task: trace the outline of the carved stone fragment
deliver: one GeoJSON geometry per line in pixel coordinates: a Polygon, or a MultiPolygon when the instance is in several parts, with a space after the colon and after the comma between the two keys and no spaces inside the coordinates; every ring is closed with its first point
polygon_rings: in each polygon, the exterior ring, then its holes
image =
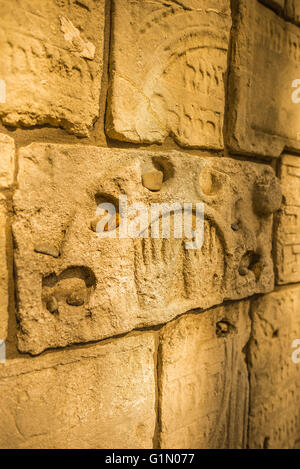
{"type": "Polygon", "coordinates": [[[47,348],[101,339],[138,328],[165,323],[178,315],[195,308],[205,309],[229,299],[238,299],[272,290],[274,283],[271,254],[272,212],[277,206],[270,204],[268,191],[260,191],[261,205],[268,208],[263,214],[256,210],[257,187],[271,187],[278,201],[280,192],[272,169],[268,166],[222,158],[191,157],[177,151],[159,152],[116,150],[76,145],[33,144],[20,150],[18,189],[14,198],[15,218],[13,228],[15,243],[15,263],[20,323],[19,346],[20,350],[36,354],[47,348]],[[143,186],[143,173],[159,171],[164,174],[161,190],[154,192],[143,186]],[[185,203],[200,241],[204,237],[197,249],[188,249],[195,236],[187,234],[183,213],[185,203]],[[123,237],[124,220],[122,204],[120,212],[119,197],[127,195],[128,233],[123,237]],[[99,212],[102,203],[111,203],[117,214],[106,220],[99,212]],[[163,238],[161,230],[155,235],[155,223],[163,226],[165,222],[169,223],[169,236],[163,238]],[[197,224],[196,203],[204,203],[204,222],[197,224]],[[146,223],[133,203],[142,204],[147,213],[146,223]],[[178,237],[174,230],[178,223],[183,232],[178,237]],[[36,250],[37,245],[48,246],[48,250],[36,250]],[[160,210],[151,218],[153,205],[160,210]],[[60,256],[49,255],[50,248],[60,256]],[[100,237],[99,229],[101,222],[104,226],[100,237]]]}
{"type": "Polygon", "coordinates": [[[0,364],[0,448],[12,449],[67,449],[136,448],[145,449],[152,448],[152,441],[155,430],[155,372],[154,365],[155,339],[153,333],[143,333],[113,341],[113,342],[49,354],[39,357],[8,360],[4,366],[0,364]]]}
{"type": "Polygon", "coordinates": [[[247,441],[248,394],[248,373],[243,350],[250,336],[249,301],[241,301],[198,314],[189,314],[167,325],[162,331],[160,339],[160,370],[159,377],[161,433],[161,448],[202,449],[245,448],[247,441]]]}
{"type": "Polygon", "coordinates": [[[113,17],[110,96],[106,129],[110,137],[122,141],[155,143],[163,142],[170,134],[181,146],[219,149],[223,149],[223,125],[225,102],[224,80],[227,68],[227,56],[231,23],[230,0],[177,0],[149,2],[145,0],[114,0],[112,13],[113,17]]]}
{"type": "Polygon", "coordinates": [[[103,38],[104,32],[104,0],[92,0],[86,3],[73,0],[60,1],[50,0],[0,0],[0,78],[5,90],[5,95],[0,101],[0,121],[9,126],[21,126],[48,125],[64,128],[75,135],[86,136],[99,114],[99,100],[102,71],[103,38]]]}
{"type": "Polygon", "coordinates": [[[293,86],[296,80],[300,78],[300,31],[298,27],[284,20],[270,9],[264,6],[255,0],[240,0],[235,15],[233,33],[232,62],[229,83],[229,110],[227,126],[227,142],[232,152],[250,155],[262,155],[278,157],[286,147],[296,151],[300,151],[300,119],[300,104],[295,103],[292,97],[296,90],[293,86]]]}
{"type": "Polygon", "coordinates": [[[297,351],[293,343],[300,338],[300,285],[289,287],[284,287],[279,290],[254,301],[252,307],[252,332],[248,352],[248,358],[250,377],[250,404],[249,427],[249,448],[254,449],[286,449],[299,448],[300,440],[300,365],[293,361],[293,353],[297,351]]]}

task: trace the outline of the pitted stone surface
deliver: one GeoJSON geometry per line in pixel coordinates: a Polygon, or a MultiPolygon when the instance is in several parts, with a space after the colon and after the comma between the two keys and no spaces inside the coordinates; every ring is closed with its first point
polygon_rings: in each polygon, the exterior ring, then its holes
{"type": "Polygon", "coordinates": [[[166,326],[161,332],[160,383],[161,447],[171,449],[202,449],[245,448],[247,443],[248,393],[248,375],[245,358],[243,351],[250,334],[249,301],[241,301],[198,314],[189,314],[166,326]]]}
{"type": "Polygon", "coordinates": [[[106,128],[110,137],[118,140],[141,143],[146,142],[151,143],[162,142],[170,135],[182,146],[218,149],[223,149],[223,126],[225,102],[224,80],[227,68],[227,56],[231,23],[230,0],[177,0],[149,2],[145,0],[113,0],[112,25],[111,82],[107,124],[106,128]]]}
{"type": "MultiPolygon", "coordinates": [[[[19,343],[20,350],[36,354],[47,348],[100,339],[142,327],[164,323],[180,314],[195,308],[206,308],[222,303],[224,299],[238,299],[272,290],[274,284],[271,254],[272,212],[277,209],[273,202],[279,189],[273,171],[269,166],[218,158],[191,157],[177,151],[155,152],[105,149],[91,146],[42,144],[33,144],[20,150],[18,189],[14,198],[15,218],[13,228],[15,243],[15,260],[20,326],[19,343]],[[150,237],[150,220],[146,220],[146,227],[137,230],[149,237],[135,239],[128,237],[120,239],[121,216],[111,225],[107,221],[105,231],[116,238],[102,238],[97,232],[97,207],[100,202],[113,202],[117,207],[120,195],[126,195],[128,208],[135,202],[143,203],[149,211],[152,204],[170,204],[162,209],[164,219],[171,213],[170,239],[155,239],[150,237]],[[187,249],[185,237],[174,238],[173,225],[176,221],[171,204],[194,204],[204,202],[204,243],[194,250],[187,249]],[[164,173],[163,183],[160,191],[152,191],[143,186],[143,174],[157,170],[164,173]],[[265,210],[263,215],[256,207],[258,193],[265,210]]],[[[128,226],[134,226],[133,216],[138,214],[133,210],[129,215],[128,226]]],[[[198,224],[198,235],[203,224],[198,224]]],[[[163,219],[159,212],[156,219],[163,219]]]]}
{"type": "Polygon", "coordinates": [[[300,126],[300,105],[293,102],[292,96],[295,89],[292,85],[296,79],[300,78],[300,31],[298,27],[284,20],[273,11],[254,0],[241,0],[238,5],[238,10],[235,15],[233,35],[232,63],[229,84],[229,112],[227,126],[228,145],[233,152],[251,155],[279,157],[285,147],[299,152],[300,148],[299,130],[300,126]]]}
{"type": "Polygon", "coordinates": [[[77,135],[86,136],[99,114],[99,99],[102,70],[103,39],[104,31],[104,0],[84,0],[79,2],[74,0],[45,0],[41,1],[33,0],[0,0],[0,78],[2,85],[0,104],[0,118],[4,124],[11,126],[23,126],[46,125],[59,126],[77,135]]]}
{"type": "Polygon", "coordinates": [[[144,333],[104,344],[53,353],[41,357],[7,360],[5,365],[0,365],[0,448],[68,449],[129,448],[152,448],[152,441],[155,429],[155,380],[154,359],[155,343],[153,333],[144,333]]]}
{"type": "Polygon", "coordinates": [[[292,347],[294,340],[300,339],[300,285],[289,287],[284,287],[275,292],[255,300],[252,306],[252,331],[248,354],[248,359],[250,375],[250,404],[249,427],[249,448],[254,449],[274,449],[299,448],[300,436],[300,365],[292,361],[292,354],[298,351],[292,347]]]}

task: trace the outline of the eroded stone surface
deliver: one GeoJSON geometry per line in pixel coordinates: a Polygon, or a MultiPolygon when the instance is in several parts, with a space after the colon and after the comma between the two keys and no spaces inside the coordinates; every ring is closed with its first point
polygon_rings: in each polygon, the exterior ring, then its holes
{"type": "Polygon", "coordinates": [[[283,20],[271,10],[255,0],[241,0],[235,19],[233,34],[232,66],[229,87],[228,143],[232,151],[258,155],[279,156],[285,147],[294,150],[300,150],[299,130],[300,126],[300,105],[293,102],[292,95],[295,90],[292,86],[293,82],[300,77],[300,32],[299,28],[283,20]]]}
{"type": "Polygon", "coordinates": [[[0,189],[6,189],[13,183],[14,175],[15,151],[15,147],[14,140],[10,137],[4,134],[0,134],[0,189]]]}
{"type": "Polygon", "coordinates": [[[163,329],[160,339],[161,345],[160,396],[161,448],[181,448],[188,449],[203,448],[207,449],[216,448],[245,448],[247,439],[248,395],[248,374],[243,350],[250,336],[249,301],[242,301],[230,305],[219,307],[201,314],[184,316],[180,319],[168,325],[163,329]]]}
{"type": "Polygon", "coordinates": [[[285,10],[287,18],[292,21],[299,25],[300,25],[300,1],[298,0],[286,0],[286,7],[285,5],[286,10],[285,10]]]}
{"type": "Polygon", "coordinates": [[[276,11],[282,12],[284,10],[285,4],[285,0],[260,0],[261,2],[261,3],[265,4],[265,5],[270,7],[276,11]]]}
{"type": "Polygon", "coordinates": [[[249,444],[251,449],[260,448],[278,449],[299,447],[300,437],[300,366],[292,361],[292,354],[297,350],[291,347],[294,340],[300,338],[300,286],[285,287],[275,292],[258,299],[252,304],[252,334],[249,347],[250,391],[249,444]]]}
{"type": "Polygon", "coordinates": [[[277,281],[280,285],[300,281],[300,158],[295,156],[288,155],[284,155],[282,159],[281,170],[281,179],[283,195],[283,204],[281,209],[276,218],[276,240],[275,245],[276,261],[277,281]]]}
{"type": "Polygon", "coordinates": [[[112,56],[111,61],[111,88],[106,129],[110,137],[120,140],[134,142],[163,142],[169,134],[181,145],[187,147],[198,147],[218,149],[223,148],[223,120],[225,103],[224,78],[227,67],[227,53],[231,23],[230,0],[177,0],[149,2],[145,0],[113,0],[112,56]]]}
{"type": "MultiPolygon", "coordinates": [[[[164,323],[178,315],[195,308],[208,308],[227,299],[240,299],[253,294],[271,291],[274,284],[271,254],[272,211],[276,209],[272,202],[277,185],[273,170],[267,166],[227,159],[193,157],[174,151],[161,153],[155,152],[104,149],[90,146],[34,144],[20,150],[19,187],[14,197],[15,219],[14,226],[16,276],[20,322],[19,348],[23,351],[38,353],[47,348],[100,339],[141,327],[164,323]],[[194,251],[187,248],[184,237],[174,238],[173,221],[178,220],[173,213],[169,239],[152,239],[147,227],[136,226],[149,238],[119,238],[122,224],[107,222],[105,230],[117,238],[98,238],[96,208],[101,202],[114,202],[118,206],[119,196],[126,194],[128,207],[135,202],[144,203],[149,210],[152,203],[183,204],[205,203],[204,244],[194,251]],[[156,170],[164,172],[162,190],[155,192],[143,187],[142,174],[156,170]],[[261,189],[261,205],[266,208],[263,214],[257,208],[257,186],[261,189]]],[[[163,210],[165,220],[170,212],[166,206],[163,210]]],[[[162,214],[158,212],[153,219],[162,219],[162,214]]],[[[129,226],[132,226],[132,216],[129,212],[129,226]]],[[[199,223],[197,234],[202,230],[199,223]]]]}
{"type": "Polygon", "coordinates": [[[16,448],[152,448],[152,441],[155,429],[155,386],[154,353],[155,347],[153,334],[146,333],[114,341],[111,343],[49,354],[42,357],[16,359],[0,366],[0,448],[16,448]]]}
{"type": "Polygon", "coordinates": [[[0,117],[3,123],[12,126],[29,126],[49,124],[55,126],[60,126],[77,135],[87,135],[99,113],[99,98],[102,69],[104,22],[104,0],[85,0],[81,1],[69,0],[56,1],[52,0],[34,1],[30,0],[0,0],[0,78],[6,89],[6,97],[0,101],[0,117]]]}
{"type": "Polygon", "coordinates": [[[8,319],[8,271],[6,250],[7,248],[7,237],[6,233],[7,227],[7,214],[5,200],[0,193],[0,341],[5,341],[7,335],[8,319]]]}

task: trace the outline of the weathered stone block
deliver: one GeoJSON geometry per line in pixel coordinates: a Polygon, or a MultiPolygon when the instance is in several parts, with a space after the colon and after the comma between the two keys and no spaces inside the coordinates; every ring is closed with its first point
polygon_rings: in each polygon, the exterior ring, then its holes
{"type": "Polygon", "coordinates": [[[6,232],[7,228],[7,215],[6,210],[5,199],[0,195],[0,341],[5,341],[7,336],[8,318],[8,275],[7,256],[6,252],[7,246],[7,236],[6,232]]]}
{"type": "Polygon", "coordinates": [[[273,12],[255,0],[240,0],[234,22],[231,72],[229,82],[229,109],[227,133],[229,147],[233,152],[278,157],[285,147],[300,151],[300,141],[299,137],[300,125],[300,104],[293,103],[292,96],[296,89],[292,87],[293,82],[300,77],[300,30],[296,26],[286,22],[273,12]]]}
{"type": "Polygon", "coordinates": [[[223,149],[223,122],[225,102],[224,79],[227,68],[227,54],[231,24],[230,0],[178,0],[149,2],[145,0],[113,0],[113,18],[110,95],[106,129],[110,137],[122,141],[155,143],[163,142],[170,134],[181,146],[219,149],[223,149]]]}
{"type": "Polygon", "coordinates": [[[227,299],[240,299],[256,293],[268,292],[273,289],[274,281],[271,255],[272,213],[276,208],[274,200],[280,201],[280,189],[272,169],[268,166],[221,158],[192,157],[176,151],[162,153],[131,150],[114,150],[90,146],[70,145],[33,144],[19,151],[19,183],[14,199],[15,218],[13,228],[15,243],[15,267],[19,309],[18,313],[21,324],[19,339],[20,350],[36,354],[47,348],[100,339],[142,327],[164,323],[180,314],[195,308],[206,309],[227,299]],[[184,203],[192,204],[193,212],[198,202],[204,203],[205,221],[193,227],[201,241],[203,227],[204,242],[195,250],[188,249],[185,241],[190,240],[189,236],[174,236],[173,223],[184,224],[181,210],[184,203]],[[105,231],[116,238],[102,238],[97,231],[97,205],[102,202],[112,202],[116,207],[119,218],[110,226],[110,221],[106,223],[105,231]],[[120,238],[123,227],[123,217],[118,204],[120,195],[127,195],[128,227],[137,226],[137,234],[146,238],[127,236],[120,238]],[[161,190],[154,192],[144,187],[142,181],[143,173],[160,170],[164,175],[161,190]],[[149,215],[151,204],[165,204],[152,220],[147,216],[145,224],[135,217],[140,213],[132,208],[133,202],[142,203],[149,215]],[[170,220],[170,237],[163,239],[160,231],[157,240],[150,235],[156,220],[170,220]]]}
{"type": "Polygon", "coordinates": [[[246,446],[247,436],[248,394],[248,374],[243,350],[250,336],[249,301],[243,301],[214,309],[201,314],[186,315],[164,327],[160,338],[161,361],[159,381],[160,393],[161,448],[182,448],[186,449],[205,448],[233,448],[238,449],[246,446]]]}
{"type": "Polygon", "coordinates": [[[277,282],[280,284],[286,284],[300,281],[300,158],[295,156],[288,155],[284,155],[282,159],[281,170],[281,177],[283,196],[283,204],[281,209],[276,218],[276,239],[275,246],[276,262],[277,282]]]}
{"type": "Polygon", "coordinates": [[[38,1],[26,0],[0,0],[0,80],[5,84],[6,95],[0,104],[0,117],[3,123],[10,126],[21,126],[46,125],[60,126],[77,135],[86,136],[99,114],[99,100],[102,66],[105,0],[85,0],[78,2],[74,0],[55,1],[51,0],[38,1]]]}
{"type": "Polygon", "coordinates": [[[6,189],[13,183],[14,175],[15,153],[15,147],[14,140],[8,136],[4,134],[0,134],[0,189],[6,189]]]}
{"type": "Polygon", "coordinates": [[[155,429],[155,375],[154,364],[155,342],[153,334],[143,333],[104,344],[53,353],[40,357],[9,360],[4,365],[0,365],[0,448],[13,448],[66,448],[152,448],[155,429]]]}
{"type": "Polygon", "coordinates": [[[286,0],[286,4],[285,8],[286,16],[290,21],[294,22],[299,25],[300,25],[300,1],[298,0],[286,0]]]}
{"type": "Polygon", "coordinates": [[[248,358],[250,374],[250,405],[249,428],[249,447],[253,449],[260,448],[278,449],[299,447],[300,437],[300,364],[295,364],[292,359],[292,355],[295,350],[292,346],[294,340],[300,338],[300,286],[284,287],[277,291],[254,301],[252,307],[252,333],[249,348],[248,358]]]}

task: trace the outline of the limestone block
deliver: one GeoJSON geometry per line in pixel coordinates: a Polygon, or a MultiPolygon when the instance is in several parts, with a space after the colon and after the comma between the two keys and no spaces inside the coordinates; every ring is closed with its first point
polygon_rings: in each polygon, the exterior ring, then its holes
{"type": "Polygon", "coordinates": [[[0,103],[0,118],[4,124],[11,126],[23,126],[46,125],[59,126],[77,135],[86,136],[99,114],[99,100],[102,66],[105,0],[84,0],[79,2],[74,0],[39,0],[0,0],[0,79],[4,88],[4,95],[0,103]]]}
{"type": "Polygon", "coordinates": [[[300,281],[300,162],[298,157],[289,155],[284,155],[282,159],[281,168],[281,177],[283,196],[283,204],[281,209],[276,218],[275,246],[277,282],[279,284],[295,283],[300,281]]]}
{"type": "Polygon", "coordinates": [[[8,322],[8,271],[6,250],[7,248],[7,237],[6,232],[7,226],[7,218],[6,207],[4,198],[0,195],[0,341],[6,341],[8,322]]]}
{"type": "Polygon", "coordinates": [[[231,23],[230,0],[178,0],[148,2],[147,0],[114,0],[112,14],[113,25],[112,34],[111,76],[108,116],[106,128],[109,136],[114,139],[139,143],[162,143],[168,136],[172,136],[181,146],[219,149],[223,148],[223,127],[225,100],[224,83],[227,67],[227,56],[231,23]]]}
{"type": "Polygon", "coordinates": [[[192,157],[176,151],[160,152],[104,148],[76,145],[34,144],[19,150],[18,188],[14,197],[15,217],[13,227],[15,246],[15,266],[20,322],[19,349],[35,354],[49,347],[55,347],[101,339],[142,327],[161,324],[194,308],[206,309],[227,299],[241,299],[253,294],[272,291],[274,283],[271,254],[272,212],[278,208],[273,204],[273,200],[280,200],[280,189],[272,169],[268,166],[224,158],[192,157]],[[193,228],[200,239],[203,231],[204,241],[193,250],[185,243],[196,237],[186,233],[183,213],[184,204],[193,211],[192,222],[196,223],[196,203],[204,203],[204,223],[199,222],[193,228]],[[105,222],[104,232],[115,238],[104,237],[98,234],[98,204],[110,201],[116,208],[118,218],[105,222]],[[163,172],[163,183],[160,191],[151,191],[142,185],[143,174],[156,170],[163,172]],[[123,205],[119,209],[119,196],[127,196],[128,228],[137,226],[136,233],[121,238],[124,226],[123,205]],[[162,230],[152,236],[152,229],[157,221],[170,223],[170,238],[162,238],[162,230]],[[133,210],[132,203],[144,204],[147,219],[141,219],[139,209],[133,210]],[[151,204],[164,204],[154,216],[151,223],[151,204]],[[174,236],[175,223],[184,229],[185,233],[174,236]]]}
{"type": "Polygon", "coordinates": [[[4,134],[0,134],[0,189],[6,189],[13,183],[14,175],[15,151],[15,147],[14,140],[10,137],[4,134]]]}
{"type": "Polygon", "coordinates": [[[250,375],[250,406],[249,429],[249,447],[253,449],[259,448],[280,449],[299,447],[300,437],[300,365],[293,362],[292,355],[296,350],[292,347],[293,341],[300,338],[300,285],[291,287],[284,287],[275,292],[255,300],[252,306],[252,332],[248,356],[250,375]]]}
{"type": "Polygon", "coordinates": [[[298,0],[286,0],[285,10],[286,16],[290,21],[294,22],[299,25],[300,25],[300,1],[298,0]]]}
{"type": "Polygon", "coordinates": [[[160,339],[161,361],[159,382],[160,395],[161,447],[191,449],[232,448],[237,449],[246,447],[247,435],[248,395],[248,374],[243,350],[250,336],[249,301],[241,301],[200,314],[189,314],[167,325],[163,330],[160,339]]]}
{"type": "Polygon", "coordinates": [[[5,364],[0,366],[0,448],[32,448],[36,449],[55,448],[82,448],[86,449],[109,448],[152,448],[152,441],[155,430],[155,378],[154,361],[155,343],[153,333],[142,334],[115,340],[110,343],[48,354],[41,357],[7,360],[5,364]]]}
{"type": "Polygon", "coordinates": [[[272,11],[255,0],[240,0],[234,22],[233,35],[232,62],[229,83],[229,107],[227,139],[230,149],[234,152],[252,155],[262,155],[278,157],[285,147],[296,151],[300,151],[300,105],[293,102],[292,96],[296,90],[292,85],[296,79],[300,78],[300,30],[294,25],[285,21],[272,11]]]}

